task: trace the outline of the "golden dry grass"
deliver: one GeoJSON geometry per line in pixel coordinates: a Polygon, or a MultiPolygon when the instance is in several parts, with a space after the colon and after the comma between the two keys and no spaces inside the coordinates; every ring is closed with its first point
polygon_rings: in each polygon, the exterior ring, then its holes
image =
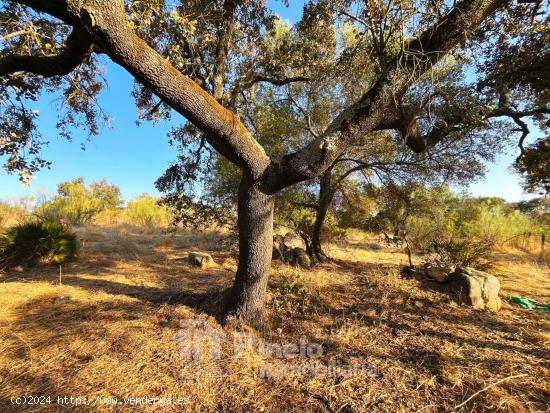
{"type": "MultiPolygon", "coordinates": [[[[513,375],[526,374],[489,388],[457,410],[461,412],[547,412],[550,398],[549,355],[549,316],[528,312],[506,302],[498,315],[458,306],[443,287],[425,280],[402,278],[398,267],[406,262],[406,255],[398,250],[368,248],[379,240],[354,233],[349,242],[327,248],[335,261],[304,272],[275,262],[268,292],[267,321],[261,331],[219,325],[215,319],[220,310],[220,293],[231,285],[236,261],[220,240],[224,234],[142,233],[131,228],[91,227],[78,231],[83,243],[81,260],[64,267],[61,286],[57,268],[37,268],[21,273],[7,273],[0,277],[0,412],[41,411],[108,411],[287,412],[448,412],[486,386],[513,375]],[[186,358],[176,337],[182,330],[181,321],[202,326],[232,339],[246,331],[254,339],[272,343],[321,343],[324,349],[321,358],[283,358],[263,355],[253,346],[234,357],[228,340],[223,342],[221,359],[186,358]],[[87,397],[184,397],[190,401],[185,405],[104,405],[98,406],[12,405],[11,396],[36,395],[87,397]],[[207,271],[189,267],[183,259],[190,250],[208,251],[220,265],[207,271]],[[336,364],[356,367],[355,371],[327,374],[326,367],[336,364]],[[276,368],[260,379],[265,364],[276,368]]],[[[493,272],[500,278],[504,295],[523,294],[546,302],[550,301],[549,269],[527,254],[513,250],[496,251],[498,262],[493,272]]]]}

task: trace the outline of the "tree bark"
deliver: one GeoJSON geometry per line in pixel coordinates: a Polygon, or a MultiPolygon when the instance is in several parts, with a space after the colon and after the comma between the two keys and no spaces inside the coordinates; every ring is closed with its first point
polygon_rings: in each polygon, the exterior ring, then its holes
{"type": "Polygon", "coordinates": [[[224,312],[224,318],[235,316],[237,320],[253,325],[257,325],[261,323],[265,294],[271,262],[273,242],[273,213],[274,203],[273,196],[265,193],[258,182],[243,174],[239,190],[238,199],[239,260],[237,272],[234,284],[224,312]]]}
{"type": "Polygon", "coordinates": [[[313,228],[312,239],[312,252],[314,257],[317,261],[322,262],[327,261],[328,257],[324,252],[322,246],[321,237],[322,233],[322,229],[326,215],[328,211],[328,205],[320,203],[317,213],[313,228]]]}
{"type": "Polygon", "coordinates": [[[321,238],[323,226],[334,195],[334,192],[331,184],[332,178],[332,168],[330,168],[321,176],[319,190],[319,198],[316,213],[316,217],[312,231],[312,250],[313,256],[311,257],[320,262],[326,261],[329,257],[323,252],[321,238]]]}

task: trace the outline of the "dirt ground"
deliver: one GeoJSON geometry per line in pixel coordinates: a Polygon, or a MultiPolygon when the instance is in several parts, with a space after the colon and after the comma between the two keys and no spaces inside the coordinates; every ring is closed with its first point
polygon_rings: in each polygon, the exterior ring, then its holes
{"type": "Polygon", "coordinates": [[[379,240],[364,234],[355,234],[347,242],[327,247],[334,261],[305,271],[274,262],[268,295],[266,321],[261,331],[232,324],[222,327],[216,320],[224,292],[231,286],[236,263],[221,234],[145,233],[127,228],[91,227],[78,231],[82,242],[81,259],[62,268],[60,285],[59,268],[50,267],[0,274],[0,412],[108,411],[287,412],[550,412],[550,317],[545,313],[525,311],[504,299],[513,294],[550,302],[550,270],[533,256],[517,250],[495,251],[496,266],[490,271],[500,279],[503,308],[497,315],[459,305],[444,287],[426,279],[404,278],[399,271],[408,258],[401,250],[375,247],[379,240]],[[187,252],[196,250],[210,253],[219,266],[206,270],[190,267],[185,260],[187,252]]]}

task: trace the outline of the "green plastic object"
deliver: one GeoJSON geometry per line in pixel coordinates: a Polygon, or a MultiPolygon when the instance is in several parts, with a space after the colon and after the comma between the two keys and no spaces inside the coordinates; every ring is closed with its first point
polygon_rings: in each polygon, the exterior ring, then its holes
{"type": "Polygon", "coordinates": [[[516,304],[525,309],[530,310],[541,311],[545,312],[550,313],[550,304],[546,304],[540,303],[533,299],[516,296],[510,296],[509,299],[511,302],[516,304]]]}

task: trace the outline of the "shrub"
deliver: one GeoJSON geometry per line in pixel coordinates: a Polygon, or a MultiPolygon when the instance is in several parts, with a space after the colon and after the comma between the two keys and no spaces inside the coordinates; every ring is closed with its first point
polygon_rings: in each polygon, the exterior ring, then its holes
{"type": "Polygon", "coordinates": [[[34,199],[33,197],[24,197],[20,198],[15,198],[8,200],[0,200],[0,228],[20,223],[25,220],[30,216],[34,199]]]}
{"type": "Polygon", "coordinates": [[[126,210],[130,223],[139,226],[143,226],[149,228],[167,226],[173,221],[173,215],[168,207],[159,204],[159,200],[151,195],[144,194],[133,200],[128,201],[127,210],[126,210]]]}
{"type": "Polygon", "coordinates": [[[491,254],[495,244],[495,240],[489,237],[483,238],[456,237],[435,243],[434,247],[439,255],[439,261],[462,266],[474,266],[481,269],[488,268],[491,264],[491,254]]]}
{"type": "Polygon", "coordinates": [[[120,189],[115,185],[109,184],[105,179],[91,184],[87,187],[84,182],[83,177],[75,180],[58,184],[58,195],[50,201],[45,202],[38,208],[37,213],[42,219],[49,220],[62,221],[72,225],[82,225],[89,222],[98,214],[104,211],[118,208],[122,204],[120,189]]]}
{"type": "Polygon", "coordinates": [[[78,250],[78,242],[75,234],[70,232],[59,222],[48,220],[45,221],[33,222],[17,225],[7,230],[4,234],[0,236],[0,268],[4,269],[19,265],[34,266],[40,262],[61,264],[76,257],[78,250]]]}
{"type": "Polygon", "coordinates": [[[478,207],[477,215],[474,220],[463,222],[461,226],[462,231],[474,237],[483,238],[490,237],[501,243],[509,239],[528,233],[538,233],[541,227],[535,223],[528,215],[522,213],[518,210],[507,211],[502,205],[491,205],[484,203],[478,207]]]}

